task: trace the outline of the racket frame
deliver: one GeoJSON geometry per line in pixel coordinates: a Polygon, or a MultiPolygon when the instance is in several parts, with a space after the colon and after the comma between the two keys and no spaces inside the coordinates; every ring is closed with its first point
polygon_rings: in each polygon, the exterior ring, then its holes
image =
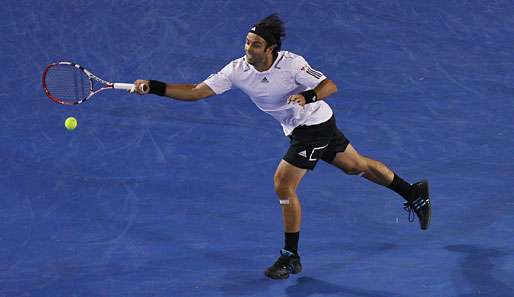
{"type": "Polygon", "coordinates": [[[134,90],[134,84],[126,83],[113,83],[105,80],[93,74],[88,70],[82,66],[76,63],[67,61],[61,61],[49,64],[45,69],[42,76],[42,84],[46,95],[52,100],[57,103],[64,105],[76,105],[84,102],[90,99],[91,97],[100,92],[109,89],[134,90]],[[65,65],[74,67],[85,73],[89,80],[89,87],[90,93],[84,98],[77,101],[65,101],[53,96],[47,87],[46,82],[46,77],[49,70],[58,65],[65,65]],[[96,81],[102,85],[102,87],[93,91],[94,81],[96,81]]]}

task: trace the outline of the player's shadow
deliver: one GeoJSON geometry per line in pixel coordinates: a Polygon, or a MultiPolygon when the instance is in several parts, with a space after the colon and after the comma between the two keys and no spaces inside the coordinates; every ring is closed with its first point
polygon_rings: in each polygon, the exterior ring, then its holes
{"type": "MultiPolygon", "coordinates": [[[[293,276],[285,282],[271,280],[261,275],[256,277],[255,270],[248,270],[247,267],[263,267],[263,263],[252,262],[247,259],[234,257],[234,253],[216,253],[210,252],[205,255],[213,262],[218,262],[226,267],[235,267],[225,278],[231,280],[225,284],[221,288],[225,296],[241,296],[242,292],[263,293],[270,289],[275,290],[287,282],[293,284],[285,287],[286,296],[295,297],[306,297],[330,294],[331,296],[374,297],[403,297],[396,293],[347,287],[337,285],[310,277],[301,277],[293,276]],[[241,271],[241,263],[246,261],[245,269],[241,271]]],[[[371,253],[379,253],[396,248],[397,244],[383,243],[373,243],[357,246],[348,244],[347,249],[357,249],[361,251],[365,250],[371,253]]],[[[339,267],[334,263],[325,269],[329,271],[330,268],[339,267]]],[[[321,246],[316,249],[320,250],[324,247],[321,246]]]]}
{"type": "Polygon", "coordinates": [[[482,296],[495,297],[514,296],[514,288],[506,283],[499,280],[494,277],[495,269],[492,259],[498,257],[506,256],[512,254],[511,250],[496,248],[486,248],[470,245],[452,245],[444,247],[449,251],[460,253],[464,256],[460,261],[460,271],[461,275],[455,277],[455,281],[458,292],[460,287],[462,287],[461,282],[463,277],[467,284],[466,289],[468,291],[471,286],[473,292],[460,293],[457,297],[463,297],[482,296]]]}
{"type": "Polygon", "coordinates": [[[310,277],[299,277],[295,284],[286,288],[286,294],[290,297],[301,297],[318,296],[327,294],[331,296],[345,296],[368,297],[392,297],[390,296],[402,297],[396,293],[388,292],[385,291],[369,290],[336,285],[310,277]]]}

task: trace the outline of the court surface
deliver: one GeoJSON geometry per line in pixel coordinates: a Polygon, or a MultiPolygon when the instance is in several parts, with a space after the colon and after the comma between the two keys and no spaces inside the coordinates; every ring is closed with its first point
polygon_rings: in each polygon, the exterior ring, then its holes
{"type": "Polygon", "coordinates": [[[514,124],[513,1],[53,1],[2,1],[0,15],[1,48],[0,95],[0,296],[192,296],[385,297],[514,296],[514,198],[514,124]],[[273,189],[273,173],[289,144],[278,123],[257,109],[241,91],[232,91],[204,101],[185,103],[153,96],[142,97],[119,91],[106,92],[77,107],[66,107],[54,103],[44,96],[39,75],[49,62],[68,59],[90,68],[96,74],[111,81],[130,82],[142,77],[178,83],[198,83],[243,53],[244,36],[256,21],[276,11],[286,22],[288,34],[282,48],[300,54],[337,84],[340,91],[327,100],[336,113],[338,125],[362,154],[381,160],[410,182],[425,178],[430,179],[433,214],[430,230],[422,233],[417,222],[409,223],[399,195],[354,176],[348,176],[324,163],[306,177],[298,190],[304,211],[300,247],[304,272],[285,281],[267,280],[261,272],[275,260],[283,242],[280,208],[273,189]],[[77,117],[80,126],[72,133],[62,126],[67,116],[77,117]]]}

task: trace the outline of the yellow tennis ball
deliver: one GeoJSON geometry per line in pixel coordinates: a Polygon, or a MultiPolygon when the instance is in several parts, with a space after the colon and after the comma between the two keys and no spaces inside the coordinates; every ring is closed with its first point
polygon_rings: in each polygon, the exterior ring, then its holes
{"type": "Polygon", "coordinates": [[[74,130],[77,126],[78,124],[77,120],[73,117],[68,117],[65,121],[65,125],[66,129],[70,130],[74,130]]]}

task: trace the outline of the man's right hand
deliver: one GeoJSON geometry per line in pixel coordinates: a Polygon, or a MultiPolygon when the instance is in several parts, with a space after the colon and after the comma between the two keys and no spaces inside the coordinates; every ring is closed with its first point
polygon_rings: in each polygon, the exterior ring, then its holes
{"type": "Polygon", "coordinates": [[[140,95],[144,95],[149,93],[149,81],[147,80],[136,80],[134,83],[134,89],[129,91],[131,93],[136,93],[140,95]]]}

